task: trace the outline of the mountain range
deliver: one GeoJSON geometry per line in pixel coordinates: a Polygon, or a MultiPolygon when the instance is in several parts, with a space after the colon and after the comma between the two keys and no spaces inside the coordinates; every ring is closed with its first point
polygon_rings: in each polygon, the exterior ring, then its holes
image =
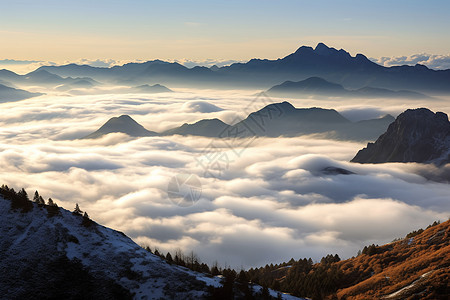
{"type": "Polygon", "coordinates": [[[271,96],[286,97],[293,97],[300,98],[306,96],[317,96],[347,98],[393,98],[416,99],[425,99],[429,97],[421,93],[406,90],[396,91],[381,88],[365,87],[355,90],[345,89],[342,85],[330,82],[322,78],[316,77],[311,77],[299,82],[285,81],[284,83],[271,87],[266,93],[271,96]]]}
{"type": "MultiPolygon", "coordinates": [[[[384,67],[373,62],[361,53],[353,56],[343,49],[338,50],[320,43],[314,48],[306,46],[300,47],[293,53],[277,60],[259,59],[253,59],[245,63],[235,63],[229,66],[207,68],[198,66],[191,68],[185,67],[178,63],[172,63],[159,60],[150,61],[143,63],[129,63],[122,66],[103,68],[72,64],[61,66],[42,66],[34,72],[45,71],[61,77],[89,77],[99,81],[120,85],[134,86],[138,84],[147,84],[152,81],[171,86],[178,86],[240,88],[248,87],[265,89],[286,81],[300,81],[312,77],[319,77],[331,82],[339,84],[348,89],[357,89],[368,87],[397,90],[406,90],[436,93],[450,93],[450,70],[432,70],[423,65],[384,67]]],[[[0,72],[0,80],[7,80],[0,72]]],[[[36,75],[31,73],[26,76],[36,75]]]]}
{"type": "Polygon", "coordinates": [[[431,163],[438,165],[444,165],[450,162],[450,123],[446,114],[441,112],[434,113],[426,108],[409,109],[399,115],[393,123],[389,125],[387,131],[383,134],[373,143],[368,143],[367,147],[359,151],[356,156],[352,159],[352,162],[367,163],[406,162],[431,163]]]}
{"type": "Polygon", "coordinates": [[[356,122],[351,122],[336,111],[331,109],[313,108],[296,108],[288,102],[282,102],[268,105],[260,110],[251,113],[244,119],[233,125],[229,125],[218,119],[204,119],[192,124],[187,124],[159,133],[148,131],[128,116],[122,116],[118,118],[113,118],[106,122],[100,129],[85,138],[97,138],[109,133],[120,132],[133,136],[172,135],[189,135],[222,138],[242,138],[258,136],[274,137],[283,136],[298,136],[308,134],[325,134],[329,137],[339,139],[362,140],[373,140],[383,133],[394,118],[388,114],[381,118],[356,122]]]}

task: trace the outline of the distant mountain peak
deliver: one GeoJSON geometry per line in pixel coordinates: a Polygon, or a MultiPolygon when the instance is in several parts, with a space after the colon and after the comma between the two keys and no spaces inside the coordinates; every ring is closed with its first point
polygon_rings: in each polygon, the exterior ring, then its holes
{"type": "Polygon", "coordinates": [[[298,48],[294,53],[295,54],[301,54],[309,52],[307,53],[313,53],[314,51],[314,49],[312,47],[308,46],[302,46],[298,48]]]}
{"type": "Polygon", "coordinates": [[[320,55],[331,55],[337,52],[338,52],[335,48],[329,47],[323,43],[321,41],[320,44],[319,42],[314,50],[314,52],[320,55]]]}
{"type": "Polygon", "coordinates": [[[343,49],[337,50],[336,48],[330,47],[321,42],[320,43],[319,42],[314,50],[314,53],[321,56],[331,56],[336,55],[344,57],[351,57],[349,53],[343,49]]]}
{"type": "Polygon", "coordinates": [[[93,139],[101,137],[110,133],[124,133],[130,136],[135,137],[153,136],[157,133],[150,131],[146,130],[145,128],[128,115],[122,115],[118,117],[114,117],[110,119],[95,132],[85,137],[85,139],[93,139]]]}
{"type": "Polygon", "coordinates": [[[324,43],[323,42],[319,42],[316,46],[315,50],[318,51],[316,50],[325,49],[333,49],[335,48],[329,47],[324,43]]]}

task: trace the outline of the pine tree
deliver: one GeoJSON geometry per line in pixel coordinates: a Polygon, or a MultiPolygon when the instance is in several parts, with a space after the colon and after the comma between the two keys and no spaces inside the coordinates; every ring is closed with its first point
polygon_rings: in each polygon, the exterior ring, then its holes
{"type": "Polygon", "coordinates": [[[89,227],[94,224],[94,222],[90,220],[89,216],[88,216],[87,212],[84,212],[84,214],[82,220],[82,225],[86,227],[89,227]]]}
{"type": "Polygon", "coordinates": [[[34,202],[39,204],[39,198],[40,196],[37,190],[36,190],[34,194],[33,201],[34,202]]]}
{"type": "Polygon", "coordinates": [[[73,212],[73,214],[82,215],[83,211],[81,211],[81,209],[79,207],[78,203],[76,203],[76,206],[73,212]]]}
{"type": "Polygon", "coordinates": [[[29,198],[27,193],[25,189],[23,187],[17,194],[18,196],[27,201],[29,201],[29,198]]]}
{"type": "Polygon", "coordinates": [[[173,260],[171,255],[169,251],[166,256],[166,261],[171,264],[172,262],[173,264],[173,260]]]}

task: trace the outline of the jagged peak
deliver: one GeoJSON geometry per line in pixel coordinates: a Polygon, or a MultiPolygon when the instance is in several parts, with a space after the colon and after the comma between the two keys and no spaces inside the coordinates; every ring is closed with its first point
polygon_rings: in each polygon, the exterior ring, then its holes
{"type": "Polygon", "coordinates": [[[312,47],[308,46],[302,46],[298,48],[295,52],[295,54],[300,54],[309,52],[310,53],[314,52],[314,49],[312,47]]]}

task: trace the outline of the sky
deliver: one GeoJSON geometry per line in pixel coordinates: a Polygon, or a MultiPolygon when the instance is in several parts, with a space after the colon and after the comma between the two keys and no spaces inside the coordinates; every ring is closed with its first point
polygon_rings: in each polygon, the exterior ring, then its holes
{"type": "Polygon", "coordinates": [[[106,59],[130,61],[158,59],[171,60],[247,60],[255,57],[274,59],[291,53],[302,45],[315,46],[319,41],[336,48],[344,48],[352,54],[363,53],[367,56],[377,58],[428,53],[438,55],[449,54],[450,42],[448,10],[450,12],[450,2],[445,0],[421,1],[417,0],[379,1],[362,1],[352,0],[336,1],[270,0],[226,1],[139,1],[101,0],[91,1],[43,0],[39,1],[29,0],[8,1],[0,0],[0,60],[67,61],[106,59]]]}

